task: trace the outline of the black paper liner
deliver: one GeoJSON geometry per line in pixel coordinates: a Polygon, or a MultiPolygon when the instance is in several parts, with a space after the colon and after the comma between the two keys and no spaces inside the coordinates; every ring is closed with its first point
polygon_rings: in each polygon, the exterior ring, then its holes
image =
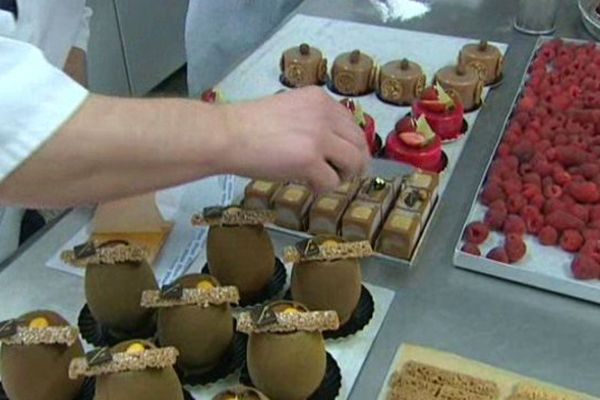
{"type": "MultiPolygon", "coordinates": [[[[284,74],[282,72],[279,76],[279,81],[282,85],[288,87],[286,88],[294,89],[298,88],[298,87],[291,85],[285,78],[284,74]]],[[[329,80],[330,80],[328,75],[326,82],[318,84],[317,86],[323,86],[327,84],[328,85],[329,80]]]]}
{"type": "MultiPolygon", "coordinates": [[[[265,289],[252,299],[241,300],[239,304],[240,307],[245,307],[263,303],[276,297],[284,288],[287,278],[287,272],[283,263],[277,256],[275,259],[275,270],[272,279],[265,289]]],[[[207,263],[202,269],[202,274],[210,274],[207,263]]]]}
{"type": "MultiPolygon", "coordinates": [[[[331,354],[327,352],[326,370],[325,375],[321,384],[319,387],[307,400],[333,400],[338,396],[342,381],[341,371],[337,362],[331,354]]],[[[246,365],[245,365],[241,372],[240,379],[240,383],[247,386],[254,387],[252,382],[246,365]]]]}
{"type": "Polygon", "coordinates": [[[246,352],[248,336],[240,332],[236,332],[231,345],[226,354],[223,358],[215,367],[208,371],[201,373],[195,373],[192,371],[186,371],[185,369],[176,367],[176,371],[182,383],[187,385],[196,386],[205,385],[216,382],[234,373],[244,365],[246,360],[246,352]]]}
{"type": "MultiPolygon", "coordinates": [[[[85,378],[80,393],[72,400],[93,400],[95,393],[95,378],[85,378]]],[[[0,400],[10,400],[6,394],[3,387],[0,381],[0,400]]],[[[31,382],[32,386],[36,383],[35,381],[35,377],[32,377],[31,382]]]]}
{"type": "MultiPolygon", "coordinates": [[[[337,339],[346,337],[357,333],[366,327],[372,319],[374,312],[374,300],[369,290],[362,284],[360,297],[356,308],[348,321],[338,329],[334,331],[327,331],[323,332],[324,339],[337,339]]],[[[285,300],[293,300],[291,294],[291,290],[288,290],[285,295],[285,300]]]]}
{"type": "Polygon", "coordinates": [[[385,150],[382,139],[380,135],[376,133],[375,138],[375,142],[376,146],[374,154],[372,156],[376,158],[384,158],[385,150]]]}
{"type": "Polygon", "coordinates": [[[88,343],[97,347],[113,346],[121,342],[133,339],[151,339],[155,336],[156,330],[156,323],[155,321],[146,329],[139,332],[135,332],[122,336],[116,336],[108,329],[99,324],[92,315],[88,305],[86,303],[80,312],[78,319],[78,324],[82,338],[88,343]]]}
{"type": "Polygon", "coordinates": [[[379,100],[383,103],[393,106],[398,107],[410,107],[412,104],[412,102],[400,104],[387,100],[382,97],[378,91],[376,91],[376,95],[378,99],[379,100]]]}

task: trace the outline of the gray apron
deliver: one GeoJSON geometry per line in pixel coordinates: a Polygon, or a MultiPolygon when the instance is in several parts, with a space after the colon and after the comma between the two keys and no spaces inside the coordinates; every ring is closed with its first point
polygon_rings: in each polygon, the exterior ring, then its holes
{"type": "Polygon", "coordinates": [[[205,89],[213,86],[221,80],[231,66],[240,61],[260,45],[286,16],[299,4],[302,0],[190,0],[186,24],[186,48],[188,64],[188,78],[189,92],[191,96],[196,96],[205,89]]]}

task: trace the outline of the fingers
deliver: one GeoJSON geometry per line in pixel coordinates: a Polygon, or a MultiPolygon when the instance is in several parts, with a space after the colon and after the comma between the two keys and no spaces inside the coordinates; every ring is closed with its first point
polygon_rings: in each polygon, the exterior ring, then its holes
{"type": "Polygon", "coordinates": [[[332,137],[325,145],[324,154],[326,159],[338,173],[341,180],[346,180],[352,177],[362,175],[368,166],[369,158],[365,153],[348,142],[337,137],[332,137]]]}
{"type": "Polygon", "coordinates": [[[307,171],[308,173],[307,180],[312,189],[318,194],[333,190],[341,184],[341,179],[337,172],[324,160],[321,163],[315,164],[307,171]]]}

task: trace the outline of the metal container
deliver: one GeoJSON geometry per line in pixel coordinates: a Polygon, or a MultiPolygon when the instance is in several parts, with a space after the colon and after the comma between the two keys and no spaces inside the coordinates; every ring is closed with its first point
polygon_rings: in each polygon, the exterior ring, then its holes
{"type": "Polygon", "coordinates": [[[556,16],[559,4],[559,0],[519,0],[519,7],[517,16],[514,25],[515,29],[523,33],[534,35],[548,34],[554,32],[556,28],[555,25],[556,16]]]}
{"type": "Polygon", "coordinates": [[[600,16],[596,10],[599,4],[598,0],[579,0],[578,4],[584,26],[585,26],[589,33],[597,39],[600,39],[600,16]]]}

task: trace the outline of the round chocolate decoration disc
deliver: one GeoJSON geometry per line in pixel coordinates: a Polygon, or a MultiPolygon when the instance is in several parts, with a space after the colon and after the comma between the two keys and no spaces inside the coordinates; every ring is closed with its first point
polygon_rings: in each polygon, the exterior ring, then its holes
{"type": "Polygon", "coordinates": [[[147,328],[139,332],[134,332],[118,335],[114,333],[107,328],[100,325],[95,319],[91,313],[89,307],[86,303],[80,312],[78,320],[78,324],[82,338],[88,343],[97,347],[109,346],[113,346],[123,341],[134,339],[144,339],[153,338],[156,332],[156,324],[154,322],[147,328]]]}
{"type": "MultiPolygon", "coordinates": [[[[81,390],[77,397],[72,400],[93,400],[95,393],[95,378],[85,378],[81,390]]],[[[3,387],[0,381],[0,400],[10,400],[6,394],[3,387]]],[[[35,384],[35,377],[32,378],[31,384],[35,384]]]]}
{"type": "MultiPolygon", "coordinates": [[[[259,295],[252,299],[244,301],[240,301],[239,306],[244,307],[250,306],[262,303],[275,298],[283,289],[285,285],[287,277],[287,272],[283,263],[277,256],[275,259],[275,270],[272,278],[270,282],[259,295]]],[[[210,274],[207,263],[202,270],[202,274],[210,274]]]]}
{"type": "MultiPolygon", "coordinates": [[[[341,371],[337,362],[330,353],[327,353],[326,370],[325,375],[321,384],[319,387],[307,400],[333,400],[338,396],[342,381],[341,371]]],[[[240,383],[244,385],[254,387],[249,375],[249,373],[246,365],[243,366],[240,377],[240,383]]]]}

